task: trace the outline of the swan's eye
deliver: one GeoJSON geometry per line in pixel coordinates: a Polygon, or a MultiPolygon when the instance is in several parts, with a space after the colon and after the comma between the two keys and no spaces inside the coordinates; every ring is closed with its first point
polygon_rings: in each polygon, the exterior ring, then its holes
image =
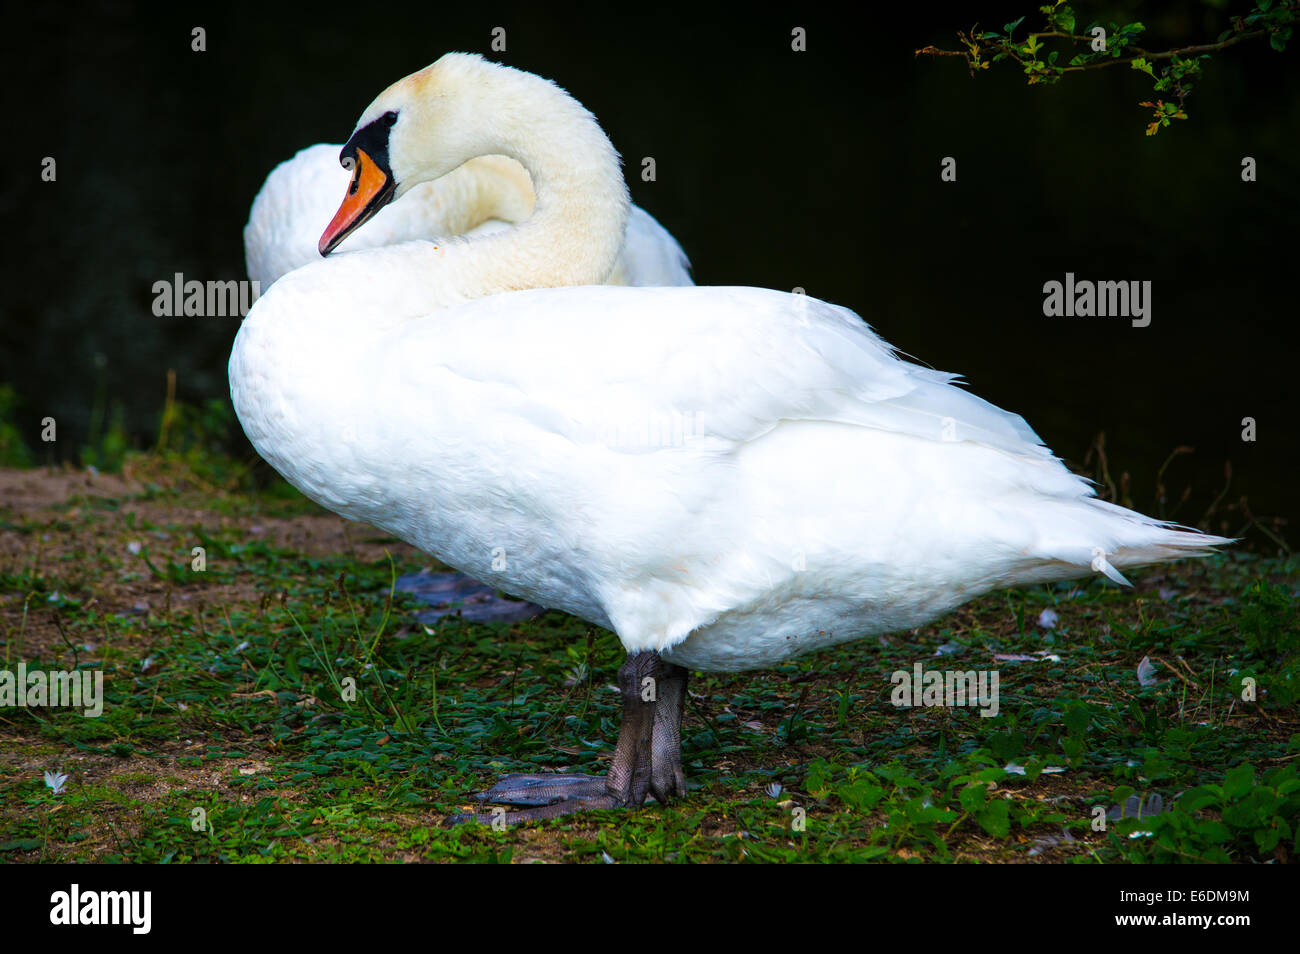
{"type": "Polygon", "coordinates": [[[345,156],[341,158],[341,165],[344,170],[351,171],[353,170],[356,164],[354,158],[350,156],[345,156]]]}

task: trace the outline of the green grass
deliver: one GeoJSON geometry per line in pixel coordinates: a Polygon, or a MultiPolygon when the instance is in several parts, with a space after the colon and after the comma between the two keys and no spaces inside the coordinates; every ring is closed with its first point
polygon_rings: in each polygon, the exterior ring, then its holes
{"type": "Polygon", "coordinates": [[[501,772],[554,768],[603,773],[618,727],[618,696],[611,688],[623,653],[614,635],[557,612],[518,624],[481,625],[450,617],[431,630],[412,622],[413,606],[392,592],[393,578],[429,562],[395,541],[376,541],[354,526],[351,549],[310,554],[253,531],[263,523],[312,519],[313,508],[287,495],[224,489],[183,469],[161,467],[120,493],[86,492],[41,508],[0,510],[7,548],[0,554],[0,667],[101,669],[105,674],[105,714],[95,720],[67,710],[0,709],[0,860],[15,861],[860,861],[1286,861],[1300,849],[1298,560],[1239,552],[1137,574],[1133,593],[1099,581],[992,594],[916,632],[852,644],[761,673],[693,676],[683,739],[690,797],[673,805],[578,816],[507,830],[441,824],[501,772]],[[928,668],[999,669],[1001,715],[982,719],[977,709],[893,707],[889,674],[920,661],[928,668]],[[1162,814],[1095,827],[1095,819],[1133,794],[1164,799],[1162,814]],[[1156,684],[1140,686],[1135,668],[1145,656],[1156,666],[1156,684]],[[71,776],[57,796],[41,780],[46,768],[71,776]],[[992,657],[1045,651],[1058,657],[1014,662],[992,657]],[[1054,632],[1035,624],[1048,607],[1061,616],[1054,632]],[[206,548],[206,570],[191,569],[193,545],[206,548]],[[1243,701],[1244,679],[1254,679],[1257,701],[1243,701]]]}

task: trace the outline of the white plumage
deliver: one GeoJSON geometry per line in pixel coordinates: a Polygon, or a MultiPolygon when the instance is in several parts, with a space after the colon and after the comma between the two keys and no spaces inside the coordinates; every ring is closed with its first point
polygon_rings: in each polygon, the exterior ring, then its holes
{"type": "Polygon", "coordinates": [[[395,114],[390,152],[400,208],[414,182],[440,177],[475,155],[512,154],[537,181],[537,212],[517,227],[450,246],[418,241],[344,254],[294,270],[274,284],[249,313],[235,343],[229,370],[235,407],[254,447],[292,483],[332,511],[379,526],[461,570],[508,592],[612,628],[630,652],[658,650],[669,660],[696,669],[737,670],[771,665],[800,653],[872,634],[917,626],[990,589],[1080,576],[1197,554],[1226,540],[1168,526],[1098,499],[1042,445],[1025,421],[955,385],[952,376],[904,361],[851,311],[809,297],[755,288],[623,288],[598,286],[618,262],[627,215],[627,198],[612,150],[587,112],[546,81],[468,57],[449,57],[387,91],[363,116],[358,135],[385,114],[395,114]]]}

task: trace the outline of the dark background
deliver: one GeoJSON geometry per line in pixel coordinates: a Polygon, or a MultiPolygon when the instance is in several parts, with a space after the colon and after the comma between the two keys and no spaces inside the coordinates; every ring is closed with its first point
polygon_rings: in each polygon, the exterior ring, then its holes
{"type": "MultiPolygon", "coordinates": [[[[151,284],[179,272],[197,280],[243,278],[242,229],[253,197],[272,166],[314,141],[343,142],[360,112],[385,86],[451,50],[474,51],[556,80],[595,113],[626,160],[632,196],[675,234],[691,257],[697,282],[794,288],[853,308],[898,348],[933,366],[962,373],[980,395],[1022,414],[1058,454],[1078,466],[1097,432],[1105,431],[1112,473],[1131,472],[1133,504],[1154,514],[1155,473],[1176,445],[1195,446],[1167,472],[1171,498],[1193,488],[1177,519],[1194,523],[1224,485],[1224,461],[1234,465],[1228,501],[1245,494],[1259,516],[1295,515],[1295,230],[1300,203],[1300,35],[1282,55],[1260,40],[1217,54],[1188,102],[1191,118],[1151,138],[1143,134],[1151,81],[1126,67],[1069,77],[1057,87],[1032,87],[1008,64],[971,80],[962,61],[912,56],[928,42],[953,48],[957,29],[1029,16],[1019,33],[1042,23],[1035,0],[1025,2],[854,8],[562,5],[351,3],[327,12],[319,4],[205,3],[179,9],[127,2],[6,13],[3,47],[6,135],[0,191],[6,246],[0,265],[0,381],[15,386],[22,434],[41,460],[76,459],[94,410],[120,403],[131,435],[143,448],[156,432],[168,367],[177,370],[181,401],[228,398],[225,366],[236,318],[154,318],[151,284]],[[1042,284],[1069,271],[1080,278],[1153,281],[1153,324],[1139,330],[1123,319],[1043,317],[1042,284]],[[49,414],[60,422],[57,446],[39,443],[39,420],[49,414]],[[790,52],[790,27],[808,28],[808,52],[790,52]],[[508,52],[489,53],[492,27],[507,29],[508,52]],[[57,158],[58,182],[40,182],[41,157],[57,158]],[[958,182],[940,182],[939,161],[957,157],[958,182]],[[1259,182],[1241,182],[1240,160],[1257,158],[1259,182]],[[1258,442],[1241,442],[1242,417],[1258,419],[1258,442]],[[641,156],[656,158],[658,181],[640,181],[641,156]],[[207,52],[191,52],[191,27],[207,28],[207,52]]],[[[1080,29],[1093,20],[1143,20],[1148,49],[1210,41],[1250,4],[1189,2],[1076,4],[1080,29]]]]}

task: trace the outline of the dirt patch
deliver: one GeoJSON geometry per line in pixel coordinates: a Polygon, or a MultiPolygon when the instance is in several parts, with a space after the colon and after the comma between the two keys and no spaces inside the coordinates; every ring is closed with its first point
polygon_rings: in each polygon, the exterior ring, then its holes
{"type": "Polygon", "coordinates": [[[147,618],[191,605],[256,605],[266,596],[251,577],[222,583],[211,579],[190,586],[159,578],[149,567],[191,566],[201,534],[267,543],[311,558],[340,554],[362,563],[381,561],[390,553],[397,563],[438,565],[415,549],[376,528],[321,511],[289,517],[272,516],[253,509],[246,513],[208,510],[187,500],[199,494],[161,492],[132,477],[66,469],[18,470],[0,469],[0,573],[9,581],[0,597],[0,649],[20,645],[24,657],[70,652],[71,637],[61,629],[56,609],[61,598],[72,598],[98,613],[147,618]]]}
{"type": "Polygon", "coordinates": [[[88,494],[104,497],[119,497],[142,492],[145,488],[136,481],[121,475],[101,474],[91,470],[45,468],[29,470],[0,469],[0,509],[12,510],[18,513],[29,513],[64,502],[77,495],[88,494]]]}

